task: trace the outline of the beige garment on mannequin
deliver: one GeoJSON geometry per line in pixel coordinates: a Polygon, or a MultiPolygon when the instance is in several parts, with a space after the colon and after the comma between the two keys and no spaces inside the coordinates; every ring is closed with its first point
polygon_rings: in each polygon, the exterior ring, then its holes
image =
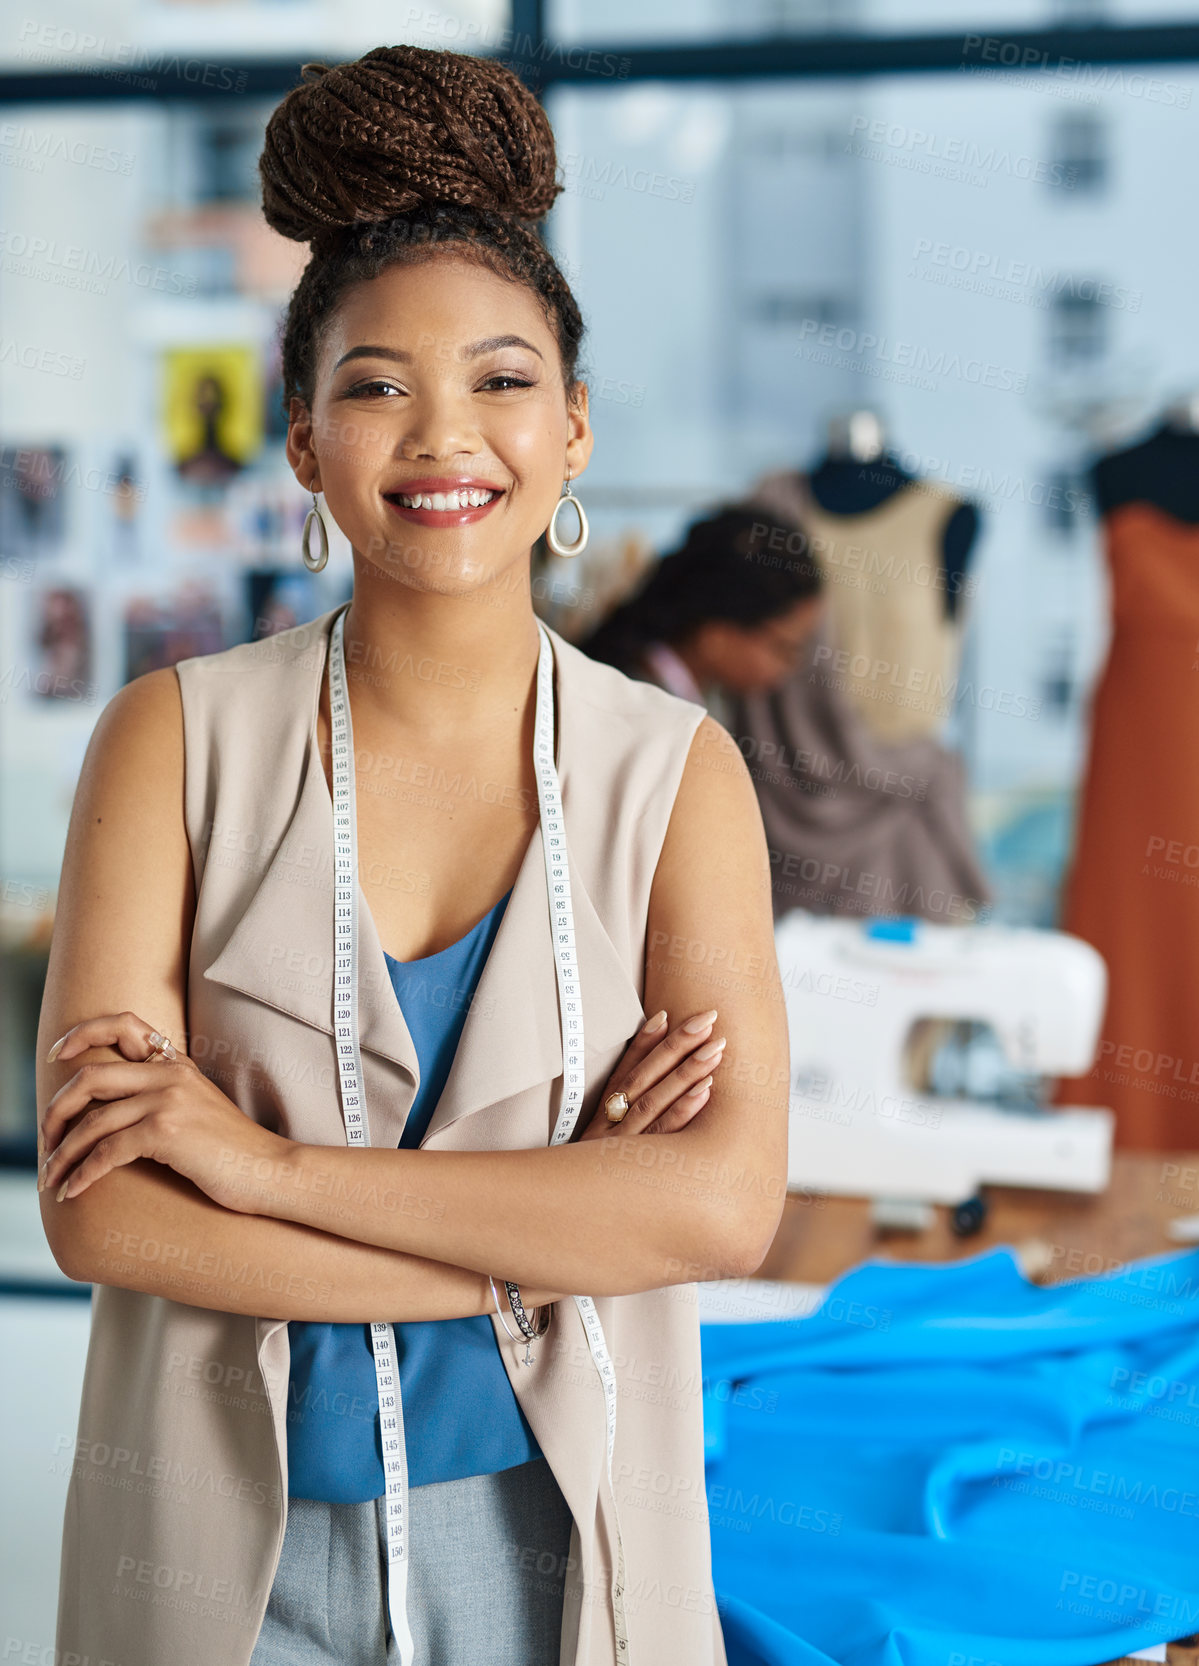
{"type": "Polygon", "coordinates": [[[944,530],[961,501],[936,485],[920,481],[901,490],[874,509],[858,515],[833,515],[817,505],[803,475],[781,470],[758,479],[748,496],[807,529],[825,581],[828,641],[834,656],[826,667],[873,736],[893,743],[937,734],[953,706],[960,653],[962,609],[949,619],[946,607],[946,581],[941,552],[944,530]]]}

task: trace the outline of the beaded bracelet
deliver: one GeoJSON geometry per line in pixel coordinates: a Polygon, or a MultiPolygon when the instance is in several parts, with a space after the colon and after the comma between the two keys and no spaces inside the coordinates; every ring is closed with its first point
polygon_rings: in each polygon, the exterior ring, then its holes
{"type": "Polygon", "coordinates": [[[525,1365],[531,1365],[530,1345],[532,1341],[540,1339],[547,1332],[550,1321],[550,1310],[546,1309],[545,1318],[539,1330],[533,1328],[521,1301],[518,1286],[511,1281],[505,1281],[505,1287],[511,1309],[520,1329],[520,1335],[514,1334],[502,1310],[494,1278],[489,1275],[489,1281],[497,1313],[508,1336],[515,1341],[525,1340],[525,1365]]]}
{"type": "Polygon", "coordinates": [[[505,1288],[512,1311],[527,1342],[539,1339],[548,1328],[549,1320],[548,1312],[540,1330],[535,1330],[525,1311],[520,1295],[518,1285],[511,1281],[505,1281],[505,1288]]]}
{"type": "Polygon", "coordinates": [[[494,1278],[489,1275],[489,1283],[492,1292],[494,1304],[502,1325],[509,1337],[513,1340],[518,1342],[522,1340],[522,1336],[513,1332],[507,1321],[500,1303],[494,1278]]]}

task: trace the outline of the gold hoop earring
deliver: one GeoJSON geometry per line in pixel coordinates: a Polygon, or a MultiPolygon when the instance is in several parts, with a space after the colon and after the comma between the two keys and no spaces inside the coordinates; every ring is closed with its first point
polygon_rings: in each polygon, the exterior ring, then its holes
{"type": "Polygon", "coordinates": [[[587,544],[589,536],[589,524],[582,504],[572,491],[569,474],[563,484],[562,493],[555,507],[545,535],[547,545],[553,554],[560,557],[572,557],[581,553],[587,544]],[[557,520],[562,507],[569,502],[574,506],[579,522],[579,533],[572,543],[566,544],[559,537],[557,531],[557,520]]]}
{"type": "Polygon", "coordinates": [[[306,516],[301,538],[303,563],[309,571],[315,573],[321,571],[327,563],[329,554],[329,545],[327,531],[323,517],[319,511],[315,492],[312,492],[313,506],[306,516]],[[319,546],[317,555],[313,557],[310,551],[310,530],[315,520],[318,531],[319,546]]]}

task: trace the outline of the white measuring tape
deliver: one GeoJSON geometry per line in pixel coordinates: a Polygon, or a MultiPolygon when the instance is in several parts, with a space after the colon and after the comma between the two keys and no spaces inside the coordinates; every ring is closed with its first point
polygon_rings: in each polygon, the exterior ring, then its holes
{"type": "MultiPolygon", "coordinates": [[[[347,602],[337,614],[330,634],[329,675],[335,853],[334,941],[334,1031],[343,1117],[349,1145],[369,1146],[357,1017],[357,959],[356,804],[352,735],[343,643],[347,602]]],[[[563,1046],[563,1092],[561,1108],[549,1144],[567,1143],[577,1121],[585,1086],[583,1017],[570,889],[566,832],[553,749],[554,715],[551,642],[539,620],[540,649],[537,676],[535,755],[542,842],[551,912],[563,1046]]],[[[407,1617],[408,1530],[407,1464],[399,1377],[392,1322],[378,1321],[370,1325],[377,1386],[385,1483],[388,1612],[403,1666],[419,1666],[407,1617]]],[[[617,1403],[616,1376],[593,1299],[574,1296],[604,1394],[607,1441],[607,1470],[617,1550],[613,1605],[618,1660],[629,1659],[624,1604],[624,1560],[612,1475],[617,1403]]]]}

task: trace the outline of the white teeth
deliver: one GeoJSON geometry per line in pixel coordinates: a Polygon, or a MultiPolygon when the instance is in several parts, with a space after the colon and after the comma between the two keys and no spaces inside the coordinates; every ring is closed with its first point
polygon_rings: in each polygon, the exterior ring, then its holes
{"type": "Polygon", "coordinates": [[[480,489],[462,489],[444,493],[399,495],[400,504],[407,507],[431,509],[437,511],[454,511],[469,507],[480,507],[498,495],[495,491],[480,489]]]}

